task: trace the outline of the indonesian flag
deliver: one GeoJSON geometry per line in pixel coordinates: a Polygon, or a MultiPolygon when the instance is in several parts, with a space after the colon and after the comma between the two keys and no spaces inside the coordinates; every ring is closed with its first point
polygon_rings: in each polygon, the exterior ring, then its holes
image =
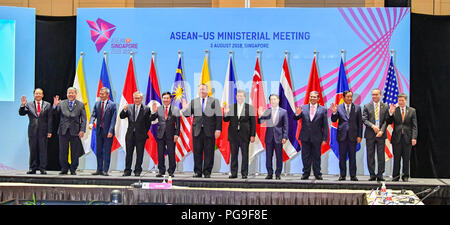
{"type": "MultiPolygon", "coordinates": [[[[224,108],[228,106],[236,103],[236,95],[237,91],[234,71],[232,59],[232,54],[230,54],[229,60],[228,67],[225,80],[224,91],[222,97],[222,106],[223,104],[222,113],[224,108]]],[[[227,165],[229,165],[230,157],[230,152],[231,154],[230,147],[228,137],[228,132],[229,122],[222,122],[222,131],[220,137],[216,139],[216,143],[227,165]]]]}
{"type": "MultiPolygon", "coordinates": [[[[259,54],[257,57],[253,78],[252,87],[250,93],[250,103],[253,107],[256,113],[260,107],[264,110],[268,109],[267,108],[265,98],[263,85],[260,68],[259,63],[259,54]]],[[[254,143],[250,143],[249,150],[249,164],[254,159],[256,155],[263,151],[265,148],[265,141],[264,143],[265,138],[266,128],[260,124],[256,123],[256,135],[254,143]]]]}
{"type": "MultiPolygon", "coordinates": [[[[134,103],[133,102],[133,93],[137,91],[136,81],[134,73],[133,59],[131,55],[130,58],[127,72],[123,90],[118,111],[117,120],[115,129],[115,133],[117,138],[120,145],[121,146],[126,146],[125,143],[125,138],[128,126],[128,120],[126,119],[120,119],[119,115],[120,113],[123,109],[125,105],[134,103]]],[[[112,149],[115,149],[114,142],[113,145],[112,149]]],[[[126,151],[125,147],[123,147],[124,151],[126,151]]]]}

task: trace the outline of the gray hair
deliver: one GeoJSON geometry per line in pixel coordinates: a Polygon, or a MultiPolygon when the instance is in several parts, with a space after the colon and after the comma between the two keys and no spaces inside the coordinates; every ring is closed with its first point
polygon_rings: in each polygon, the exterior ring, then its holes
{"type": "Polygon", "coordinates": [[[102,87],[100,90],[101,91],[105,91],[109,96],[110,92],[110,89],[106,87],[102,87]]]}
{"type": "Polygon", "coordinates": [[[382,93],[380,89],[376,88],[375,88],[371,90],[373,91],[371,92],[375,91],[378,91],[380,94],[381,96],[382,93]]]}
{"type": "Polygon", "coordinates": [[[140,95],[140,97],[143,97],[143,93],[139,91],[137,91],[133,93],[133,97],[137,96],[135,95],[140,95]]]}
{"type": "Polygon", "coordinates": [[[236,95],[239,93],[245,94],[243,95],[246,96],[246,92],[243,90],[242,89],[238,89],[236,93],[236,95]]]}
{"type": "Polygon", "coordinates": [[[311,91],[310,93],[310,97],[312,93],[313,94],[317,96],[318,98],[319,96],[319,92],[317,91],[311,91]]]}
{"type": "Polygon", "coordinates": [[[41,88],[37,88],[32,92],[34,93],[39,90],[43,93],[44,93],[42,89],[41,88]]]}
{"type": "Polygon", "coordinates": [[[73,90],[77,95],[77,89],[74,87],[70,87],[67,89],[67,93],[71,90],[73,90]]]}

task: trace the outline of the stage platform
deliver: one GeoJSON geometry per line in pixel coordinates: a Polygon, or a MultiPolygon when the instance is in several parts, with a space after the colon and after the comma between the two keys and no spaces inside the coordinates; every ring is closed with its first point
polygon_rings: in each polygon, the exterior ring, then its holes
{"type": "MultiPolygon", "coordinates": [[[[380,183],[375,181],[368,181],[369,177],[365,176],[359,176],[357,181],[339,181],[337,175],[324,175],[322,180],[316,180],[313,175],[307,180],[300,180],[301,174],[287,175],[282,175],[281,180],[266,180],[264,174],[256,176],[248,176],[248,179],[242,179],[239,175],[238,179],[229,179],[227,174],[212,173],[211,178],[192,178],[193,173],[175,173],[172,184],[178,188],[179,193],[196,190],[195,194],[204,193],[206,189],[211,193],[215,191],[219,191],[226,188],[247,190],[252,195],[276,191],[290,193],[283,197],[290,198],[296,196],[300,198],[298,194],[292,194],[300,191],[312,190],[316,193],[327,192],[343,196],[340,192],[344,190],[348,193],[359,194],[363,191],[375,190],[380,187],[380,183]],[[185,187],[185,191],[179,191],[185,187]]],[[[61,187],[67,187],[73,190],[77,188],[92,188],[93,193],[104,193],[95,200],[109,199],[109,194],[112,189],[118,189],[126,193],[134,193],[134,197],[128,197],[127,203],[134,204],[146,202],[141,198],[150,190],[136,190],[130,186],[135,182],[162,182],[163,178],[157,178],[154,172],[143,173],[140,177],[131,176],[122,178],[122,171],[112,171],[109,176],[94,176],[90,174],[96,171],[87,170],[77,171],[77,175],[58,175],[59,171],[47,171],[47,175],[36,174],[28,175],[26,171],[10,170],[0,170],[0,185],[3,189],[7,186],[12,187],[32,188],[61,187]],[[145,191],[139,194],[140,191],[145,191]]],[[[410,178],[409,182],[390,182],[390,177],[386,177],[386,187],[393,190],[411,190],[416,194],[424,191],[433,189],[439,186],[440,188],[437,192],[429,196],[423,203],[428,204],[450,204],[450,179],[438,179],[410,178]]],[[[271,201],[267,200],[268,196],[260,196],[262,200],[255,201],[242,199],[238,201],[229,200],[221,203],[214,200],[209,201],[205,200],[195,202],[189,201],[153,201],[162,204],[166,203],[183,204],[275,204],[271,201]]],[[[349,201],[353,198],[349,195],[347,200],[322,202],[324,204],[364,204],[364,200],[349,201]]],[[[287,204],[308,204],[308,202],[294,200],[287,204]]],[[[153,194],[161,192],[168,190],[151,190],[153,194]]],[[[217,192],[217,196],[224,196],[224,192],[217,192]]],[[[9,200],[3,195],[0,201],[9,200]]],[[[422,199],[427,193],[417,195],[422,199]]],[[[153,196],[148,196],[144,199],[153,198],[161,198],[153,196]]],[[[178,196],[180,198],[179,194],[173,193],[172,197],[178,196]]],[[[286,202],[278,202],[279,205],[286,202]]]]}

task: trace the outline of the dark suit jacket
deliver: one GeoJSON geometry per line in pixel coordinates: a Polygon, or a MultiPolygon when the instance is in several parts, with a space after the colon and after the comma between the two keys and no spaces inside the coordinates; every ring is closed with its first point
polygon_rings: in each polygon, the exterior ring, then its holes
{"type": "Polygon", "coordinates": [[[302,119],[302,127],[298,138],[302,141],[317,142],[328,141],[328,126],[327,109],[319,104],[312,122],[310,119],[310,104],[302,105],[302,113],[298,115],[294,115],[294,119],[297,120],[302,119]]]}
{"type": "Polygon", "coordinates": [[[180,112],[178,108],[178,107],[171,105],[168,112],[168,117],[166,121],[165,116],[165,110],[163,105],[162,105],[158,107],[157,111],[150,115],[150,121],[152,121],[156,119],[158,119],[158,124],[157,137],[158,139],[162,139],[166,136],[172,138],[172,140],[175,135],[179,137],[180,129],[180,112]]]}
{"type": "Polygon", "coordinates": [[[394,129],[391,140],[391,143],[396,144],[400,143],[402,134],[402,130],[403,130],[403,134],[404,140],[406,143],[411,144],[412,139],[417,139],[418,134],[417,121],[416,111],[414,108],[406,106],[406,111],[404,121],[402,121],[401,112],[401,111],[400,107],[397,107],[393,115],[389,117],[388,125],[389,124],[394,123],[394,129]]]}
{"type": "Polygon", "coordinates": [[[202,112],[202,103],[200,97],[193,99],[188,105],[186,109],[183,113],[184,117],[194,116],[193,123],[193,136],[196,137],[200,134],[203,123],[203,127],[205,136],[210,137],[214,137],[215,131],[217,130],[222,131],[222,112],[220,104],[218,99],[208,96],[204,112],[202,112]]]}
{"type": "Polygon", "coordinates": [[[23,116],[28,115],[29,119],[28,132],[28,137],[39,136],[44,136],[46,137],[48,133],[52,133],[52,107],[50,103],[45,101],[42,101],[41,111],[39,117],[37,115],[36,105],[34,99],[33,101],[27,102],[24,106],[19,108],[19,115],[23,116]]]}
{"type": "MultiPolygon", "coordinates": [[[[116,104],[112,101],[108,100],[103,113],[103,125],[104,129],[106,129],[108,133],[112,133],[114,136],[114,131],[116,122],[117,112],[116,104]]],[[[97,126],[98,127],[100,126],[101,110],[101,101],[97,101],[94,106],[92,114],[90,120],[90,124],[94,124],[93,123],[96,118],[97,126]]],[[[96,134],[98,137],[100,130],[100,129],[96,129],[96,134]]]]}
{"type": "Polygon", "coordinates": [[[228,133],[228,140],[231,142],[236,142],[240,140],[244,141],[249,142],[251,136],[255,136],[256,130],[255,112],[252,106],[246,103],[245,103],[239,118],[238,119],[237,103],[230,106],[230,110],[223,118],[224,122],[229,122],[228,133]],[[238,124],[239,126],[239,133],[238,130],[238,124]]]}
{"type": "Polygon", "coordinates": [[[60,102],[56,107],[56,111],[60,116],[60,121],[58,129],[58,135],[65,135],[69,129],[70,135],[74,136],[78,136],[79,131],[86,132],[86,123],[87,119],[85,109],[83,102],[74,99],[74,104],[71,111],[69,108],[69,100],[65,99],[60,102]]]}
{"type": "MultiPolygon", "coordinates": [[[[364,137],[367,138],[372,139],[376,137],[376,135],[372,128],[372,124],[373,125],[376,123],[375,118],[375,114],[374,105],[373,101],[364,106],[362,120],[366,127],[364,134],[364,137]]],[[[387,123],[386,122],[389,116],[388,107],[388,106],[380,101],[380,116],[379,120],[380,128],[383,133],[382,137],[379,138],[385,139],[387,137],[386,132],[387,123]]]]}
{"type": "Polygon", "coordinates": [[[143,104],[140,105],[140,110],[137,118],[135,121],[135,104],[129,104],[127,110],[122,110],[119,115],[121,119],[129,118],[128,119],[128,126],[126,136],[126,140],[133,138],[133,131],[137,140],[141,141],[144,140],[144,141],[148,138],[148,134],[147,134],[151,124],[150,119],[150,108],[143,104]]]}
{"type": "Polygon", "coordinates": [[[262,116],[258,117],[258,123],[260,124],[266,122],[266,128],[267,126],[265,137],[265,142],[268,143],[273,140],[271,139],[275,137],[275,143],[280,144],[282,143],[282,139],[288,139],[288,121],[287,112],[284,108],[278,107],[277,120],[276,118],[275,124],[273,123],[272,118],[272,108],[268,109],[266,109],[262,116]]]}
{"type": "Polygon", "coordinates": [[[334,122],[338,121],[337,136],[337,140],[340,142],[345,141],[348,136],[350,140],[355,142],[358,137],[362,138],[362,114],[360,106],[356,105],[352,103],[349,116],[347,114],[345,107],[345,103],[337,106],[338,109],[336,113],[331,115],[331,121],[334,122]]]}

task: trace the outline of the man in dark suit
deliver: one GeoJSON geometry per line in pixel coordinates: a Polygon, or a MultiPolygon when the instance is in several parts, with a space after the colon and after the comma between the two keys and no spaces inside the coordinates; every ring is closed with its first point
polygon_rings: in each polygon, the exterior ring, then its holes
{"type": "Polygon", "coordinates": [[[337,106],[334,103],[330,106],[333,113],[331,117],[332,122],[338,121],[337,136],[337,140],[339,144],[339,161],[340,175],[339,180],[346,180],[346,173],[347,165],[346,167],[347,155],[349,159],[349,164],[350,176],[352,181],[358,181],[356,174],[356,153],[357,143],[361,143],[362,131],[362,114],[360,106],[353,104],[353,93],[350,91],[344,91],[343,95],[344,103],[337,106]]]}
{"type": "Polygon", "coordinates": [[[409,169],[410,157],[412,146],[416,146],[417,142],[418,131],[417,124],[417,118],[415,109],[406,105],[407,101],[407,95],[403,93],[398,95],[398,107],[395,107],[395,105],[391,105],[389,112],[390,116],[387,124],[394,123],[394,130],[392,134],[391,142],[393,147],[394,160],[393,173],[393,181],[398,181],[400,177],[400,164],[402,160],[403,166],[402,170],[403,174],[402,179],[403,181],[407,182],[409,178],[409,169]]]}
{"type": "Polygon", "coordinates": [[[377,88],[372,90],[372,101],[364,106],[362,120],[365,125],[365,129],[364,136],[366,138],[367,160],[368,168],[370,175],[369,181],[384,181],[383,174],[385,171],[385,149],[386,129],[387,124],[386,121],[388,118],[388,106],[380,101],[381,97],[381,90],[377,88]],[[379,173],[375,174],[375,152],[377,156],[378,168],[378,172],[379,173]]]}
{"type": "Polygon", "coordinates": [[[256,124],[255,117],[255,113],[253,107],[245,102],[245,91],[241,90],[237,90],[236,99],[237,103],[230,106],[228,105],[225,107],[223,120],[226,122],[230,122],[228,128],[228,138],[230,146],[231,158],[230,166],[231,174],[229,177],[230,179],[237,178],[238,166],[238,161],[239,147],[241,150],[242,159],[241,166],[241,174],[243,179],[247,179],[248,173],[249,142],[255,142],[256,124]]]}
{"type": "Polygon", "coordinates": [[[158,107],[155,102],[152,106],[152,113],[150,117],[150,121],[158,119],[157,139],[158,153],[158,166],[159,172],[155,177],[163,177],[166,171],[164,152],[167,147],[169,162],[169,166],[168,170],[169,176],[174,177],[174,172],[176,168],[175,150],[175,146],[180,132],[180,112],[178,108],[170,104],[171,102],[172,96],[170,92],[166,92],[162,94],[162,105],[158,107]]]}
{"type": "Polygon", "coordinates": [[[128,118],[128,127],[127,132],[125,137],[126,147],[126,163],[124,172],[122,176],[130,176],[132,171],[131,169],[134,150],[136,147],[136,159],[134,172],[135,176],[140,176],[142,170],[142,166],[145,143],[148,137],[148,131],[150,127],[150,108],[142,104],[143,96],[142,92],[136,91],[133,95],[134,104],[125,105],[119,116],[122,119],[128,118]]]}
{"type": "Polygon", "coordinates": [[[310,103],[296,108],[296,112],[293,119],[297,120],[302,119],[302,127],[298,138],[301,142],[302,150],[303,174],[301,179],[306,180],[309,178],[311,170],[311,166],[312,164],[314,176],[318,180],[323,180],[320,167],[321,161],[321,145],[326,145],[328,138],[328,126],[327,109],[317,103],[319,99],[319,93],[316,91],[311,91],[309,99],[310,103]]]}
{"type": "Polygon", "coordinates": [[[23,116],[28,115],[29,119],[28,132],[29,145],[30,151],[29,166],[29,170],[26,174],[35,174],[37,169],[39,169],[41,174],[46,174],[47,158],[47,139],[52,137],[52,110],[50,102],[41,100],[44,96],[42,89],[38,88],[34,90],[34,101],[27,102],[26,97],[22,95],[21,101],[21,105],[19,111],[19,115],[23,116]]]}
{"type": "Polygon", "coordinates": [[[53,107],[60,116],[60,121],[58,129],[60,154],[59,157],[61,169],[60,175],[66,175],[69,169],[72,175],[76,175],[76,170],[78,166],[79,160],[78,161],[79,156],[83,154],[83,147],[81,141],[86,131],[86,124],[87,120],[84,103],[80,101],[76,100],[77,93],[77,89],[73,87],[69,87],[67,90],[67,99],[60,101],[59,96],[55,96],[53,107]],[[69,147],[70,143],[71,155],[71,164],[69,165],[68,159],[69,147]]]}
{"type": "Polygon", "coordinates": [[[262,108],[258,108],[258,123],[261,124],[265,122],[267,127],[265,136],[266,152],[266,166],[268,174],[265,179],[273,179],[273,167],[272,163],[274,150],[275,151],[276,161],[276,172],[275,170],[276,179],[281,179],[282,165],[282,148],[288,139],[288,124],[287,111],[284,109],[279,107],[279,96],[275,94],[271,94],[269,97],[271,108],[265,110],[264,112],[262,108]]]}
{"type": "Polygon", "coordinates": [[[202,177],[202,172],[205,178],[210,178],[211,173],[214,161],[214,153],[215,139],[219,138],[222,130],[222,112],[219,100],[208,95],[208,86],[205,84],[199,84],[199,93],[200,97],[194,99],[188,104],[184,101],[182,102],[183,106],[182,112],[185,117],[194,116],[192,127],[194,159],[194,177],[202,177]]]}
{"type": "Polygon", "coordinates": [[[111,149],[113,141],[117,112],[116,106],[114,102],[108,99],[110,91],[107,87],[102,87],[99,92],[100,99],[95,103],[90,120],[89,129],[92,129],[93,127],[94,120],[96,120],[96,147],[97,171],[91,175],[100,175],[109,176],[108,172],[110,164],[111,149]]]}

